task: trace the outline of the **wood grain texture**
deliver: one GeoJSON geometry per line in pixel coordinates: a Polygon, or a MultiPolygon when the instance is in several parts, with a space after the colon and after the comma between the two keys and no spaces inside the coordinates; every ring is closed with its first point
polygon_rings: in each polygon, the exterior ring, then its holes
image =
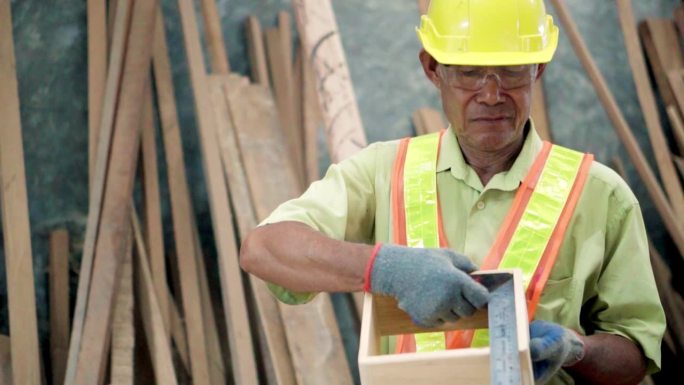
{"type": "Polygon", "coordinates": [[[50,252],[49,275],[50,299],[50,348],[52,383],[57,384],[62,384],[64,380],[68,351],[70,322],[69,309],[69,262],[70,258],[69,243],[69,234],[66,229],[58,229],[50,232],[50,252]]]}
{"type": "MultiPolygon", "coordinates": [[[[144,196],[145,222],[145,231],[149,253],[150,266],[162,317],[169,337],[169,313],[167,293],[167,279],[162,219],[160,189],[159,191],[159,174],[157,162],[156,132],[152,91],[150,86],[143,102],[145,104],[143,114],[141,139],[142,155],[143,179],[142,183],[144,196]]],[[[157,19],[156,29],[163,28],[163,24],[157,19]]]]}
{"type": "MultiPolygon", "coordinates": [[[[151,357],[157,385],[176,385],[177,381],[173,364],[171,350],[167,328],[164,323],[160,305],[157,296],[157,288],[153,279],[150,267],[150,263],[142,234],[140,222],[137,214],[133,207],[131,215],[134,238],[137,253],[135,260],[136,279],[138,283],[136,287],[139,300],[139,306],[148,347],[151,357]]],[[[163,294],[167,296],[168,291],[163,294]]]]}
{"type": "Polygon", "coordinates": [[[178,0],[179,5],[184,38],[191,78],[200,135],[204,173],[206,180],[219,263],[219,271],[230,352],[241,352],[231,355],[233,372],[236,383],[248,385],[257,383],[256,363],[251,338],[251,327],[247,318],[245,298],[241,272],[238,262],[237,249],[228,198],[228,194],[222,169],[218,145],[216,141],[216,123],[208,93],[207,74],[204,65],[194,10],[190,0],[178,0]]]}
{"type": "Polygon", "coordinates": [[[270,86],[268,67],[264,45],[264,41],[262,29],[259,19],[254,16],[249,16],[245,22],[245,27],[247,39],[248,52],[250,63],[251,77],[253,82],[259,84],[266,86],[270,86]]]}
{"type": "Polygon", "coordinates": [[[149,85],[152,40],[153,40],[157,0],[137,2],[133,5],[131,26],[128,38],[127,50],[121,82],[121,88],[111,146],[111,156],[107,172],[105,189],[92,273],[92,281],[89,285],[81,340],[76,362],[75,384],[90,385],[98,383],[103,371],[106,341],[111,319],[112,306],[122,260],[125,255],[130,224],[130,204],[136,165],[139,151],[140,125],[145,87],[149,85]]]}
{"type": "Polygon", "coordinates": [[[133,283],[133,272],[132,249],[133,245],[131,237],[129,236],[126,254],[122,262],[121,272],[114,306],[112,323],[110,381],[110,385],[133,385],[134,381],[134,366],[135,334],[133,310],[134,306],[133,283]]]}
{"type": "Polygon", "coordinates": [[[105,181],[109,159],[109,152],[111,143],[114,118],[120,87],[120,83],[124,60],[124,53],[126,48],[131,5],[131,0],[119,0],[117,4],[113,32],[106,85],[104,103],[100,127],[98,131],[98,145],[93,182],[90,191],[88,213],[77,291],[75,308],[72,320],[72,329],[69,347],[69,353],[65,381],[66,385],[73,384],[83,328],[89,287],[91,278],[95,246],[98,232],[105,181]]]}
{"type": "Polygon", "coordinates": [[[325,124],[325,133],[328,140],[328,148],[333,162],[338,162],[356,153],[366,146],[367,142],[351,80],[350,74],[330,0],[292,0],[302,44],[306,51],[306,56],[310,58],[315,76],[317,93],[325,124]]]}
{"type": "MultiPolygon", "coordinates": [[[[661,125],[655,98],[651,86],[636,27],[636,23],[632,7],[631,0],[616,0],[619,18],[623,33],[628,56],[642,111],[646,124],[654,155],[660,174],[663,185],[675,214],[680,218],[684,218],[684,195],[680,181],[673,164],[668,144],[661,125]]],[[[679,78],[669,78],[670,82],[680,83],[684,90],[684,83],[680,75],[679,78]]]]}
{"type": "MultiPolygon", "coordinates": [[[[240,208],[235,211],[239,234],[243,238],[257,225],[250,194],[240,154],[232,118],[229,111],[229,100],[240,99],[235,95],[240,95],[249,83],[247,79],[237,75],[227,76],[210,76],[210,92],[216,116],[217,126],[217,136],[227,182],[233,207],[240,208]]],[[[280,312],[276,299],[272,296],[265,283],[253,275],[249,275],[255,305],[257,310],[259,339],[266,377],[267,384],[292,385],[296,383],[280,312]]],[[[246,108],[242,105],[235,108],[246,108]]]]}
{"type": "MultiPolygon", "coordinates": [[[[229,94],[229,106],[237,134],[240,149],[257,220],[262,220],[281,203],[299,195],[302,191],[292,167],[284,167],[287,156],[287,150],[281,130],[274,101],[268,89],[255,85],[246,87],[238,94],[229,94]],[[280,171],[274,173],[274,168],[280,171]]],[[[302,385],[325,384],[351,384],[352,380],[330,298],[327,294],[321,294],[309,304],[300,306],[279,305],[298,384],[302,385]]]]}
{"type": "Polygon", "coordinates": [[[223,74],[227,74],[231,71],[227,55],[221,27],[220,18],[216,5],[216,0],[201,0],[201,6],[205,32],[204,36],[207,42],[210,59],[212,73],[223,74]]]}
{"type": "Polygon", "coordinates": [[[98,138],[98,133],[100,126],[107,72],[107,59],[108,43],[106,9],[105,0],[88,0],[87,5],[87,27],[88,61],[88,105],[89,149],[88,153],[89,163],[89,173],[91,184],[94,175],[98,138]]]}
{"type": "Polygon", "coordinates": [[[562,24],[565,28],[574,50],[588,74],[593,84],[598,96],[615,128],[616,133],[621,140],[637,170],[667,229],[682,255],[684,255],[684,226],[677,220],[667,199],[627,123],[587,47],[568,11],[562,0],[550,0],[557,12],[562,24]]]}
{"type": "Polygon", "coordinates": [[[36,312],[33,263],[24,158],[17,78],[13,36],[10,0],[0,0],[0,85],[0,116],[2,120],[0,127],[0,192],[5,265],[6,270],[9,325],[12,341],[11,347],[13,376],[15,384],[39,385],[41,369],[36,312]]]}

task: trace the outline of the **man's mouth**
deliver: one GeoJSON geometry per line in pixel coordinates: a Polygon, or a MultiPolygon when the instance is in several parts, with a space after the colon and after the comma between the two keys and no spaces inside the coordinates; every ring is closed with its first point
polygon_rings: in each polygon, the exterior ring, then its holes
{"type": "Polygon", "coordinates": [[[489,122],[495,122],[502,121],[510,119],[510,117],[503,115],[496,115],[494,116],[486,116],[480,117],[473,119],[474,121],[489,122]]]}

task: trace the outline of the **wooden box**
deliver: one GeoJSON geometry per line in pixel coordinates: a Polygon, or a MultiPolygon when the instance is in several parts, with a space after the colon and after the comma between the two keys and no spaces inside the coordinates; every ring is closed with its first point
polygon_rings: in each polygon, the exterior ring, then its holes
{"type": "MultiPolygon", "coordinates": [[[[473,348],[432,352],[395,354],[383,354],[380,350],[380,337],[401,334],[479,328],[488,328],[487,310],[479,311],[472,317],[453,323],[448,323],[433,329],[426,329],[415,326],[408,315],[397,307],[395,299],[389,297],[365,294],[358,361],[361,381],[361,385],[406,385],[427,384],[432,385],[477,384],[490,384],[490,348],[473,348]]],[[[529,351],[529,326],[526,305],[520,270],[481,271],[474,274],[512,274],[514,282],[515,312],[521,372],[521,385],[534,385],[532,366],[529,351]]]]}

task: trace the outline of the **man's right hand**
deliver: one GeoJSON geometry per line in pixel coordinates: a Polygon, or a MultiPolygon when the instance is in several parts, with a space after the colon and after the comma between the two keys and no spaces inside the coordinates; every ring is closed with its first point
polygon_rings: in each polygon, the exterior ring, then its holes
{"type": "Polygon", "coordinates": [[[444,322],[452,322],[464,317],[470,316],[478,309],[482,309],[489,301],[489,291],[467,274],[478,269],[467,257],[447,249],[432,249],[414,248],[392,245],[382,245],[377,253],[370,276],[371,292],[391,296],[397,299],[399,308],[408,313],[416,325],[423,327],[435,327],[444,322]]]}

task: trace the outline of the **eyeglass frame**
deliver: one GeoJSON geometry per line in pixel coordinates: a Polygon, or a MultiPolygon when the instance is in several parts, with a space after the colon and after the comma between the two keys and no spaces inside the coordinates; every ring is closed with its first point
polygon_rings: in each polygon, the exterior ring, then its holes
{"type": "Polygon", "coordinates": [[[497,80],[499,87],[505,90],[513,90],[527,86],[533,83],[538,73],[538,64],[506,66],[481,66],[449,65],[437,63],[436,71],[439,76],[445,80],[450,87],[470,91],[479,91],[487,84],[487,80],[491,75],[497,80]],[[489,69],[479,75],[472,85],[467,85],[463,80],[464,73],[456,73],[459,68],[468,68],[489,69]],[[509,68],[511,73],[519,72],[521,71],[512,68],[527,67],[529,72],[519,75],[520,79],[516,80],[511,80],[515,75],[508,76],[499,74],[509,68]]]}

